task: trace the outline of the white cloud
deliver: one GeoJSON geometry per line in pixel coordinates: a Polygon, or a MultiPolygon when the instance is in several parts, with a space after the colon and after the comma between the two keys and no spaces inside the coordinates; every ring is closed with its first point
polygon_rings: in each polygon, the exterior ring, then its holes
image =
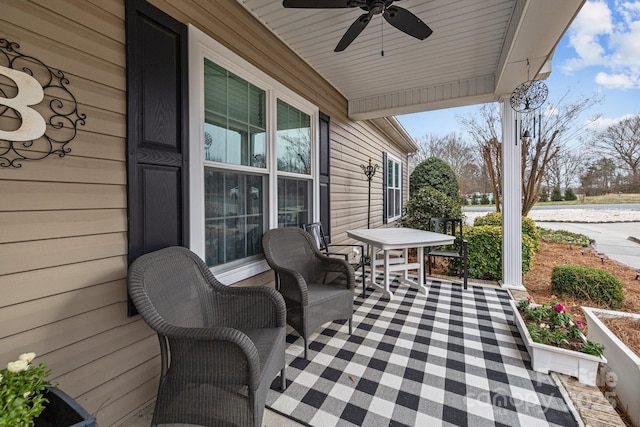
{"type": "Polygon", "coordinates": [[[622,74],[610,74],[603,72],[599,72],[594,79],[596,83],[610,89],[632,89],[636,87],[640,87],[640,83],[636,75],[635,80],[633,76],[622,74]]]}
{"type": "Polygon", "coordinates": [[[563,67],[566,73],[570,73],[575,70],[591,65],[602,64],[605,60],[606,49],[601,45],[600,37],[604,35],[610,35],[613,31],[613,24],[611,12],[606,2],[602,1],[587,1],[579,13],[569,30],[569,42],[576,52],[579,58],[574,58],[567,61],[563,67]]]}
{"type": "Polygon", "coordinates": [[[569,30],[569,43],[575,50],[577,56],[569,59],[562,65],[562,70],[569,75],[580,69],[593,66],[605,69],[597,73],[595,82],[607,88],[634,89],[640,88],[640,0],[629,1],[609,0],[613,7],[613,11],[605,0],[593,0],[586,2],[569,30]]]}
{"type": "Polygon", "coordinates": [[[590,121],[586,126],[586,128],[592,131],[597,132],[603,131],[610,126],[615,124],[625,119],[635,116],[635,114],[627,114],[620,117],[615,118],[611,118],[599,117],[594,120],[590,121]]]}

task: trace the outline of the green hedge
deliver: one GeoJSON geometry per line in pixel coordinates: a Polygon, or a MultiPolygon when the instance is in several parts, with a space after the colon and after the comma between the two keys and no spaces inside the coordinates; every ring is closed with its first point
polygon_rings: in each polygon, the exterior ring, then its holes
{"type": "Polygon", "coordinates": [[[459,186],[456,175],[450,165],[442,159],[435,157],[430,157],[417,165],[412,172],[409,179],[409,186],[410,198],[414,197],[420,189],[426,186],[431,187],[445,194],[453,199],[459,199],[459,186]]]}
{"type": "MultiPolygon", "coordinates": [[[[498,280],[502,279],[502,230],[501,226],[489,225],[483,225],[479,226],[467,227],[464,230],[464,236],[468,243],[469,277],[486,280],[498,280]]],[[[525,274],[532,268],[535,251],[535,245],[533,240],[527,235],[523,233],[522,240],[522,273],[525,274]]]]}
{"type": "MultiPolygon", "coordinates": [[[[540,237],[537,226],[533,220],[527,217],[522,217],[522,234],[530,237],[534,244],[534,250],[537,252],[539,248],[539,241],[540,237]]],[[[502,216],[500,212],[491,212],[483,216],[477,217],[474,221],[474,226],[482,226],[486,225],[497,226],[502,226],[502,216]]]]}
{"type": "Polygon", "coordinates": [[[425,230],[429,230],[431,217],[459,218],[463,217],[460,203],[441,192],[430,187],[423,187],[414,194],[405,205],[404,212],[400,222],[401,227],[425,230]]]}
{"type": "Polygon", "coordinates": [[[559,295],[568,295],[583,300],[587,300],[599,304],[606,305],[614,309],[620,307],[624,299],[621,282],[609,272],[597,268],[573,265],[560,265],[555,267],[552,272],[551,283],[553,291],[559,295]]]}

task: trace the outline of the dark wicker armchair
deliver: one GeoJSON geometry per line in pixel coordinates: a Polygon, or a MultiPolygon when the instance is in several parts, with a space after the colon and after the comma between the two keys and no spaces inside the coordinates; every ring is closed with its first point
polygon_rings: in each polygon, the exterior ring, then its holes
{"type": "Polygon", "coordinates": [[[263,247],[267,261],[276,274],[277,288],[284,297],[287,307],[287,321],[303,338],[305,347],[304,356],[308,360],[308,337],[321,325],[330,321],[348,319],[349,323],[349,333],[352,333],[353,302],[355,282],[354,271],[350,264],[343,259],[329,257],[320,253],[311,235],[300,228],[279,228],[270,230],[263,236],[263,247]]]}
{"type": "Polygon", "coordinates": [[[281,371],[282,388],[285,387],[285,363],[286,307],[282,297],[275,290],[263,287],[245,288],[228,287],[217,281],[199,257],[186,248],[172,247],[144,255],[133,262],[129,270],[128,287],[131,298],[145,321],[158,334],[161,353],[161,375],[152,425],[168,423],[183,423],[210,426],[261,426],[266,394],[274,378],[281,371]]]}

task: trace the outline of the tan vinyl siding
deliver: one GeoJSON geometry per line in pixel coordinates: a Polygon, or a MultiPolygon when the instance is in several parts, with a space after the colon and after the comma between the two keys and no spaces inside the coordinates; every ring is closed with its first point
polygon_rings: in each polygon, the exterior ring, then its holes
{"type": "Polygon", "coordinates": [[[157,381],[158,350],[156,338],[142,320],[126,316],[127,215],[126,208],[126,99],[124,4],[121,0],[92,2],[71,0],[1,1],[0,36],[20,45],[19,52],[37,58],[50,67],[63,72],[69,81],[68,88],[77,99],[79,113],[86,114],[86,125],[78,127],[77,137],[67,146],[72,150],[66,157],[51,156],[43,160],[24,162],[21,168],[0,168],[0,260],[0,326],[0,363],[5,363],[28,351],[38,353],[37,361],[47,362],[61,388],[97,415],[99,424],[106,427],[135,411],[153,398],[154,383],[144,394],[139,392],[142,382],[157,381]]]}
{"type": "MultiPolygon", "coordinates": [[[[0,363],[5,363],[30,350],[49,365],[59,386],[97,416],[99,426],[117,425],[155,398],[159,365],[157,338],[139,317],[126,317],[127,226],[126,197],[126,93],[124,0],[44,0],[22,1],[0,0],[0,36],[20,44],[20,51],[64,72],[71,84],[67,85],[78,101],[79,112],[87,115],[86,126],[80,126],[77,136],[69,145],[72,152],[62,159],[56,156],[23,164],[22,168],[0,168],[0,293],[0,363]]],[[[183,23],[192,23],[247,60],[311,101],[331,117],[331,170],[332,236],[335,243],[346,239],[346,229],[366,226],[367,182],[359,166],[371,160],[381,166],[372,184],[372,226],[382,226],[382,151],[387,151],[404,161],[407,155],[369,122],[351,122],[347,117],[347,100],[254,19],[238,2],[228,0],[150,1],[183,23]]],[[[267,272],[242,281],[237,286],[272,284],[273,273],[267,272]]]]}

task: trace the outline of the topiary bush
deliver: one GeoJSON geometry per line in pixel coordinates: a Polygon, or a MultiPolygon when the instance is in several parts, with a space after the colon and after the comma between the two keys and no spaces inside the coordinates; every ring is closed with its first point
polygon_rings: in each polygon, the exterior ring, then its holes
{"type": "Polygon", "coordinates": [[[441,192],[431,187],[424,187],[415,193],[405,205],[404,211],[400,221],[400,226],[410,228],[425,230],[429,230],[431,217],[462,218],[462,210],[457,198],[453,199],[441,192]]]}
{"type": "Polygon", "coordinates": [[[440,158],[435,157],[431,157],[418,164],[412,172],[409,179],[410,197],[412,197],[422,188],[426,186],[431,187],[443,193],[453,199],[458,199],[459,195],[459,187],[456,175],[450,165],[440,158]]]}
{"type": "MultiPolygon", "coordinates": [[[[527,217],[522,217],[522,234],[530,237],[534,245],[534,250],[537,252],[539,248],[539,240],[540,238],[538,228],[533,220],[527,217]]],[[[502,216],[500,212],[491,212],[483,216],[477,217],[474,221],[474,226],[481,226],[485,225],[500,226],[502,225],[502,216]]]]}
{"type": "Polygon", "coordinates": [[[618,308],[623,303],[624,297],[621,284],[619,280],[609,272],[597,268],[575,265],[558,265],[552,271],[551,284],[554,292],[559,295],[568,295],[582,300],[586,300],[613,308],[618,308]]]}
{"type": "MultiPolygon", "coordinates": [[[[498,280],[502,279],[502,230],[501,226],[491,225],[479,225],[481,226],[466,227],[464,230],[464,237],[468,243],[469,277],[486,280],[498,280]]],[[[534,244],[533,240],[527,235],[523,233],[522,240],[522,273],[524,274],[531,270],[535,253],[534,244]]]]}

